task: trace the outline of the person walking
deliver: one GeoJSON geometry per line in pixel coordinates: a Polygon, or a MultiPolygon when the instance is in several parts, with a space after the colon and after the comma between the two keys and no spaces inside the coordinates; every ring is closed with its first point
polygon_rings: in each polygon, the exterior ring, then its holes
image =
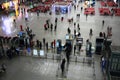
{"type": "Polygon", "coordinates": [[[76,49],[76,45],[74,45],[74,57],[75,55],[76,49]]]}
{"type": "Polygon", "coordinates": [[[53,13],[50,11],[49,14],[50,15],[53,13]]]}
{"type": "Polygon", "coordinates": [[[44,30],[47,30],[47,24],[44,24],[44,30]]]}
{"type": "Polygon", "coordinates": [[[37,16],[39,16],[39,11],[37,11],[37,16]]]}
{"type": "Polygon", "coordinates": [[[64,74],[65,64],[66,61],[65,58],[62,60],[61,66],[62,76],[64,74]]]}
{"type": "Polygon", "coordinates": [[[16,19],[13,19],[14,24],[16,25],[16,19]]]}
{"type": "Polygon", "coordinates": [[[71,43],[67,43],[64,45],[65,47],[66,56],[67,60],[67,64],[69,64],[70,56],[71,50],[72,52],[72,47],[71,43]]]}
{"type": "Polygon", "coordinates": [[[104,25],[105,21],[103,19],[102,22],[102,28],[104,25]]]}
{"type": "MultiPolygon", "coordinates": [[[[112,33],[112,27],[110,27],[109,31],[110,29],[110,34],[113,34],[112,33]]],[[[112,36],[113,35],[111,35],[111,36],[112,36]]]]}
{"type": "Polygon", "coordinates": [[[20,31],[23,31],[23,27],[24,26],[20,25],[20,31]]]}
{"type": "Polygon", "coordinates": [[[24,8],[23,7],[24,13],[25,14],[26,13],[26,9],[24,8]]]}
{"type": "Polygon", "coordinates": [[[70,28],[69,29],[69,26],[67,30],[69,35],[71,32],[70,28]]]}
{"type": "Polygon", "coordinates": [[[106,60],[104,56],[101,56],[101,64],[102,72],[104,72],[106,65],[106,60]]]}
{"type": "Polygon", "coordinates": [[[55,32],[57,28],[57,24],[55,24],[54,30],[55,32]]]}
{"type": "Polygon", "coordinates": [[[89,35],[92,36],[93,35],[93,31],[91,27],[89,35]]]}
{"type": "Polygon", "coordinates": [[[83,9],[83,8],[82,6],[81,9],[81,13],[83,9]]]}
{"type": "Polygon", "coordinates": [[[69,64],[70,58],[70,52],[72,51],[67,50],[66,52],[67,64],[69,64]]]}

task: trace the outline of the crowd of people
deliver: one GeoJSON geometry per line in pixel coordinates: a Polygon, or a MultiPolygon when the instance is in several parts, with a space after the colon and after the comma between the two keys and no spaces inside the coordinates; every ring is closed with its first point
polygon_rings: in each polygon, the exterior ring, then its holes
{"type": "MultiPolygon", "coordinates": [[[[55,39],[49,43],[44,36],[43,41],[41,41],[38,39],[34,41],[34,39],[33,41],[35,35],[36,35],[38,34],[33,34],[32,28],[31,30],[28,26],[27,26],[25,30],[24,30],[22,25],[20,25],[20,30],[21,32],[25,32],[26,33],[24,37],[23,33],[22,35],[18,34],[20,35],[13,37],[6,37],[0,36],[0,40],[1,48],[2,52],[0,54],[3,54],[1,55],[0,56],[1,56],[5,53],[9,59],[12,59],[13,56],[17,54],[18,56],[20,51],[18,48],[20,47],[21,48],[25,47],[27,50],[27,48],[31,48],[36,47],[40,49],[46,49],[47,52],[49,49],[49,45],[50,43],[50,48],[52,49],[56,49],[56,41],[55,39]],[[6,43],[8,47],[5,49],[4,45],[6,45],[6,43]],[[27,38],[26,36],[27,34],[27,38]],[[10,46],[9,44],[10,42],[10,46]]],[[[65,49],[65,55],[66,57],[62,59],[61,65],[61,69],[63,75],[64,74],[66,59],[68,64],[70,63],[70,57],[72,50],[72,44],[67,43],[64,45],[65,49]]],[[[45,21],[44,28],[45,31],[49,30],[52,31],[57,31],[57,27],[59,17],[58,19],[56,16],[55,20],[55,24],[51,23],[50,19],[48,19],[45,21]]],[[[74,20],[73,16],[71,19],[68,19],[68,23],[71,24],[72,22],[74,29],[74,37],[76,40],[77,35],[79,37],[81,36],[80,25],[80,24],[75,21],[74,20]]],[[[110,27],[108,27],[107,30],[107,37],[106,34],[105,32],[100,32],[99,35],[100,37],[104,37],[104,38],[108,37],[108,36],[112,36],[112,28],[110,27]]],[[[90,56],[91,57],[92,55],[88,53],[92,53],[91,52],[92,43],[88,40],[90,39],[86,40],[86,44],[89,44],[90,47],[88,48],[86,48],[86,54],[90,56]]],[[[66,31],[69,33],[67,34],[72,34],[71,31],[70,27],[68,27],[66,31]]],[[[90,30],[89,35],[92,36],[93,34],[93,30],[91,27],[90,30]]],[[[76,49],[76,45],[74,45],[74,54],[75,56],[76,49]]],[[[60,18],[61,22],[64,21],[64,17],[62,17],[60,18]]],[[[102,24],[103,27],[105,23],[105,22],[103,19],[102,24]]],[[[25,17],[25,21],[26,21],[29,19],[25,17]]],[[[74,6],[75,11],[76,10],[76,6],[74,6]]],[[[83,7],[81,7],[81,12],[83,9],[83,7]]],[[[39,12],[37,12],[38,17],[39,16],[39,12]]],[[[87,21],[87,16],[89,15],[86,15],[86,19],[87,21]]],[[[13,19],[14,23],[16,23],[15,19],[14,21],[13,19]]],[[[81,48],[82,47],[80,47],[79,52],[81,48]]],[[[24,8],[23,10],[25,11],[24,8]]]]}
{"type": "Polygon", "coordinates": [[[50,31],[56,31],[57,29],[57,24],[58,18],[55,18],[55,25],[52,24],[54,23],[51,23],[50,19],[47,19],[45,24],[44,25],[44,30],[49,30],[50,28],[50,31]]]}

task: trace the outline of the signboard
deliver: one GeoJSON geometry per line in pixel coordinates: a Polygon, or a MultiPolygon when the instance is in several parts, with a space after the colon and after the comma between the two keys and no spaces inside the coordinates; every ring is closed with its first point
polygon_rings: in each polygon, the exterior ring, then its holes
{"type": "Polygon", "coordinates": [[[44,50],[40,50],[39,54],[40,56],[44,56],[45,55],[44,50]]]}
{"type": "Polygon", "coordinates": [[[38,56],[38,51],[35,49],[33,49],[33,56],[38,56]]]}

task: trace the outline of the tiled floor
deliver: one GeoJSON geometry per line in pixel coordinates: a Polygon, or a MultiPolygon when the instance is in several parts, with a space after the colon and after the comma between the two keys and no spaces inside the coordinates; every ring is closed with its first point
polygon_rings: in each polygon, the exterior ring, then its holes
{"type": "Polygon", "coordinates": [[[57,80],[61,79],[62,80],[62,79],[73,80],[94,80],[94,71],[93,64],[89,65],[91,64],[83,63],[79,63],[71,62],[68,67],[67,65],[66,67],[64,76],[61,75],[60,64],[59,66],[60,62],[59,64],[56,60],[46,59],[44,59],[28,57],[25,57],[21,56],[23,57],[18,57],[11,60],[10,61],[6,61],[8,67],[7,68],[7,72],[2,74],[4,75],[3,76],[1,75],[0,79],[3,80],[31,80],[57,80]]]}
{"type": "MultiPolygon", "coordinates": [[[[19,27],[22,23],[24,29],[28,26],[30,27],[36,35],[34,40],[39,39],[41,42],[44,36],[49,43],[53,41],[55,39],[61,39],[63,44],[64,42],[65,44],[65,36],[67,32],[67,28],[70,27],[72,33],[72,35],[74,30],[73,23],[69,24],[66,20],[72,17],[73,17],[76,22],[80,24],[80,26],[81,38],[82,36],[84,40],[83,47],[83,52],[79,55],[78,56],[80,61],[78,62],[76,64],[74,56],[71,60],[71,61],[68,67],[68,70],[66,70],[64,76],[61,76],[61,71],[59,70],[59,66],[60,62],[55,61],[57,60],[46,59],[42,59],[31,57],[27,57],[23,56],[14,58],[11,60],[5,60],[5,61],[7,65],[7,72],[4,74],[0,75],[0,80],[103,80],[103,75],[101,71],[100,64],[100,56],[95,54],[93,55],[94,61],[94,65],[93,62],[90,66],[88,63],[81,63],[84,61],[81,61],[85,56],[85,52],[84,52],[86,43],[85,45],[86,39],[90,38],[89,37],[89,32],[91,27],[93,30],[93,35],[90,39],[93,45],[91,46],[95,47],[95,39],[99,34],[99,32],[104,31],[106,32],[108,26],[112,27],[113,28],[112,33],[113,33],[112,40],[112,45],[120,46],[120,36],[119,38],[120,29],[119,24],[120,26],[120,18],[116,16],[110,17],[112,16],[100,16],[98,12],[98,9],[100,6],[99,2],[96,2],[95,8],[96,12],[95,16],[88,16],[87,22],[86,20],[86,16],[80,11],[81,3],[80,5],[77,11],[76,11],[72,8],[71,12],[70,14],[66,14],[56,15],[54,13],[50,16],[47,12],[47,14],[40,13],[40,15],[41,16],[37,17],[36,13],[26,13],[22,18],[22,15],[19,16],[16,21],[16,28],[15,26],[12,21],[13,21],[13,17],[9,16],[9,17],[2,16],[1,18],[0,29],[0,35],[7,36],[14,36],[18,33],[20,29],[19,27]],[[55,24],[54,23],[55,17],[57,17],[58,18],[57,31],[49,31],[51,30],[44,31],[44,28],[45,20],[50,19],[51,23],[55,24]],[[78,13],[82,14],[81,15],[79,21],[76,17],[77,12],[78,13]],[[28,16],[28,20],[27,25],[26,27],[26,23],[24,19],[25,16],[28,16]],[[105,20],[105,24],[103,28],[102,26],[102,22],[103,18],[105,20]],[[63,17],[65,18],[63,22],[60,21],[61,16],[65,16],[63,17]]],[[[53,54],[53,52],[49,52],[52,54],[53,54]]]]}

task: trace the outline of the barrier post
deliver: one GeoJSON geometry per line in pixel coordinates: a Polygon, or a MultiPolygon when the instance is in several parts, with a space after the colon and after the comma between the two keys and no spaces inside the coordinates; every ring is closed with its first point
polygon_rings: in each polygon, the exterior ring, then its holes
{"type": "Polygon", "coordinates": [[[54,53],[52,56],[52,57],[54,61],[54,53]]]}
{"type": "Polygon", "coordinates": [[[76,55],[75,62],[77,62],[77,57],[76,55]]]}
{"type": "Polygon", "coordinates": [[[46,60],[47,58],[47,53],[46,55],[46,60]]]}
{"type": "Polygon", "coordinates": [[[83,59],[83,65],[85,62],[85,56],[83,59]]]}

